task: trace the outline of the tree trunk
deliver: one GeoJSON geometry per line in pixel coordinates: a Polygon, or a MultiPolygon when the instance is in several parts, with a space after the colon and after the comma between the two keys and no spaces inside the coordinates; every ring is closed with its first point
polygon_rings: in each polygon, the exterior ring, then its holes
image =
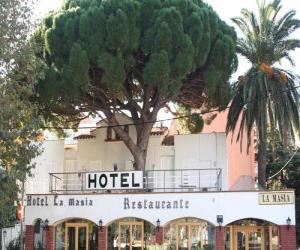
{"type": "Polygon", "coordinates": [[[266,187],[266,174],[267,156],[267,151],[266,132],[266,128],[259,128],[259,132],[258,157],[258,183],[264,190],[266,187]]]}
{"type": "Polygon", "coordinates": [[[134,167],[133,165],[134,170],[145,170],[147,151],[148,146],[151,130],[152,128],[154,123],[145,121],[141,119],[137,121],[133,121],[137,125],[133,125],[136,129],[137,134],[137,138],[136,142],[134,142],[131,136],[123,130],[123,127],[119,124],[114,115],[110,115],[112,116],[107,116],[108,122],[109,120],[109,125],[113,126],[114,131],[118,134],[125,144],[131,153],[134,159],[134,167]]]}

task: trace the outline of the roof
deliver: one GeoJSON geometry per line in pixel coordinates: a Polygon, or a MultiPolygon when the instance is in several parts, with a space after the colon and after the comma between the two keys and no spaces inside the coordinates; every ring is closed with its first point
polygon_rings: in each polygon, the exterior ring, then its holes
{"type": "Polygon", "coordinates": [[[162,135],[169,129],[166,127],[153,127],[151,131],[150,135],[162,135]]]}
{"type": "Polygon", "coordinates": [[[82,134],[80,135],[79,135],[73,138],[76,140],[83,139],[94,139],[96,136],[88,134],[82,134]]]}

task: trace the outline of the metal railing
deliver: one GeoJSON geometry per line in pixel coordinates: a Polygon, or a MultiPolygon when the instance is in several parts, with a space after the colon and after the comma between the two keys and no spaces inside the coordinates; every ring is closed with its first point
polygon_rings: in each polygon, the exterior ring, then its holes
{"type": "MultiPolygon", "coordinates": [[[[188,169],[166,170],[145,170],[143,173],[143,187],[142,191],[147,192],[188,192],[211,191],[220,191],[222,188],[222,172],[220,168],[211,168],[207,169],[188,169]]],[[[49,189],[51,193],[102,193],[115,192],[119,193],[131,191],[135,192],[138,190],[120,190],[116,189],[110,190],[104,190],[94,189],[92,190],[86,189],[86,182],[87,174],[92,172],[70,172],[68,173],[50,173],[50,180],[49,189]]]]}

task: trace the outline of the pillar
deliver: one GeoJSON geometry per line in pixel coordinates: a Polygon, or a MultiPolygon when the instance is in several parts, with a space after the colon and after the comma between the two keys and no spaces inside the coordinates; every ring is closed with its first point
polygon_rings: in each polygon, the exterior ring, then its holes
{"type": "Polygon", "coordinates": [[[45,249],[48,250],[54,250],[54,237],[55,227],[51,225],[52,226],[48,226],[48,228],[44,230],[45,244],[45,249]]]}
{"type": "Polygon", "coordinates": [[[162,227],[160,227],[157,229],[156,230],[155,238],[156,242],[157,245],[161,245],[163,244],[164,236],[164,228],[162,227]]]}
{"type": "Polygon", "coordinates": [[[32,225],[26,225],[25,234],[25,250],[33,250],[34,248],[34,226],[32,225]]]}
{"type": "Polygon", "coordinates": [[[101,231],[99,227],[98,232],[98,250],[106,250],[107,238],[106,239],[107,233],[107,227],[103,226],[101,231]]]}
{"type": "Polygon", "coordinates": [[[282,226],[279,226],[280,249],[283,250],[295,250],[296,248],[296,229],[295,225],[289,225],[291,226],[284,225],[280,225],[282,226]]]}
{"type": "Polygon", "coordinates": [[[224,233],[224,227],[220,226],[216,227],[216,250],[224,250],[225,248],[224,233]]]}

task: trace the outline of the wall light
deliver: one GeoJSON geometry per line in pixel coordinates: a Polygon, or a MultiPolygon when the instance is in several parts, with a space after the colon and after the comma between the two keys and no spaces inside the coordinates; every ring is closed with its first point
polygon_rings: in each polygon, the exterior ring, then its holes
{"type": "Polygon", "coordinates": [[[103,229],[103,222],[101,218],[99,221],[99,229],[101,233],[103,229]]]}
{"type": "Polygon", "coordinates": [[[217,215],[217,222],[220,228],[221,231],[221,227],[223,222],[223,215],[217,215]]]}
{"type": "Polygon", "coordinates": [[[159,218],[156,222],[156,229],[159,233],[160,227],[160,222],[159,218]]]}
{"type": "Polygon", "coordinates": [[[49,220],[47,219],[44,220],[46,221],[40,220],[40,222],[42,226],[43,230],[48,230],[49,226],[49,220]]]}
{"type": "Polygon", "coordinates": [[[291,220],[289,216],[286,221],[287,223],[287,229],[289,230],[291,224],[291,220]]]}

